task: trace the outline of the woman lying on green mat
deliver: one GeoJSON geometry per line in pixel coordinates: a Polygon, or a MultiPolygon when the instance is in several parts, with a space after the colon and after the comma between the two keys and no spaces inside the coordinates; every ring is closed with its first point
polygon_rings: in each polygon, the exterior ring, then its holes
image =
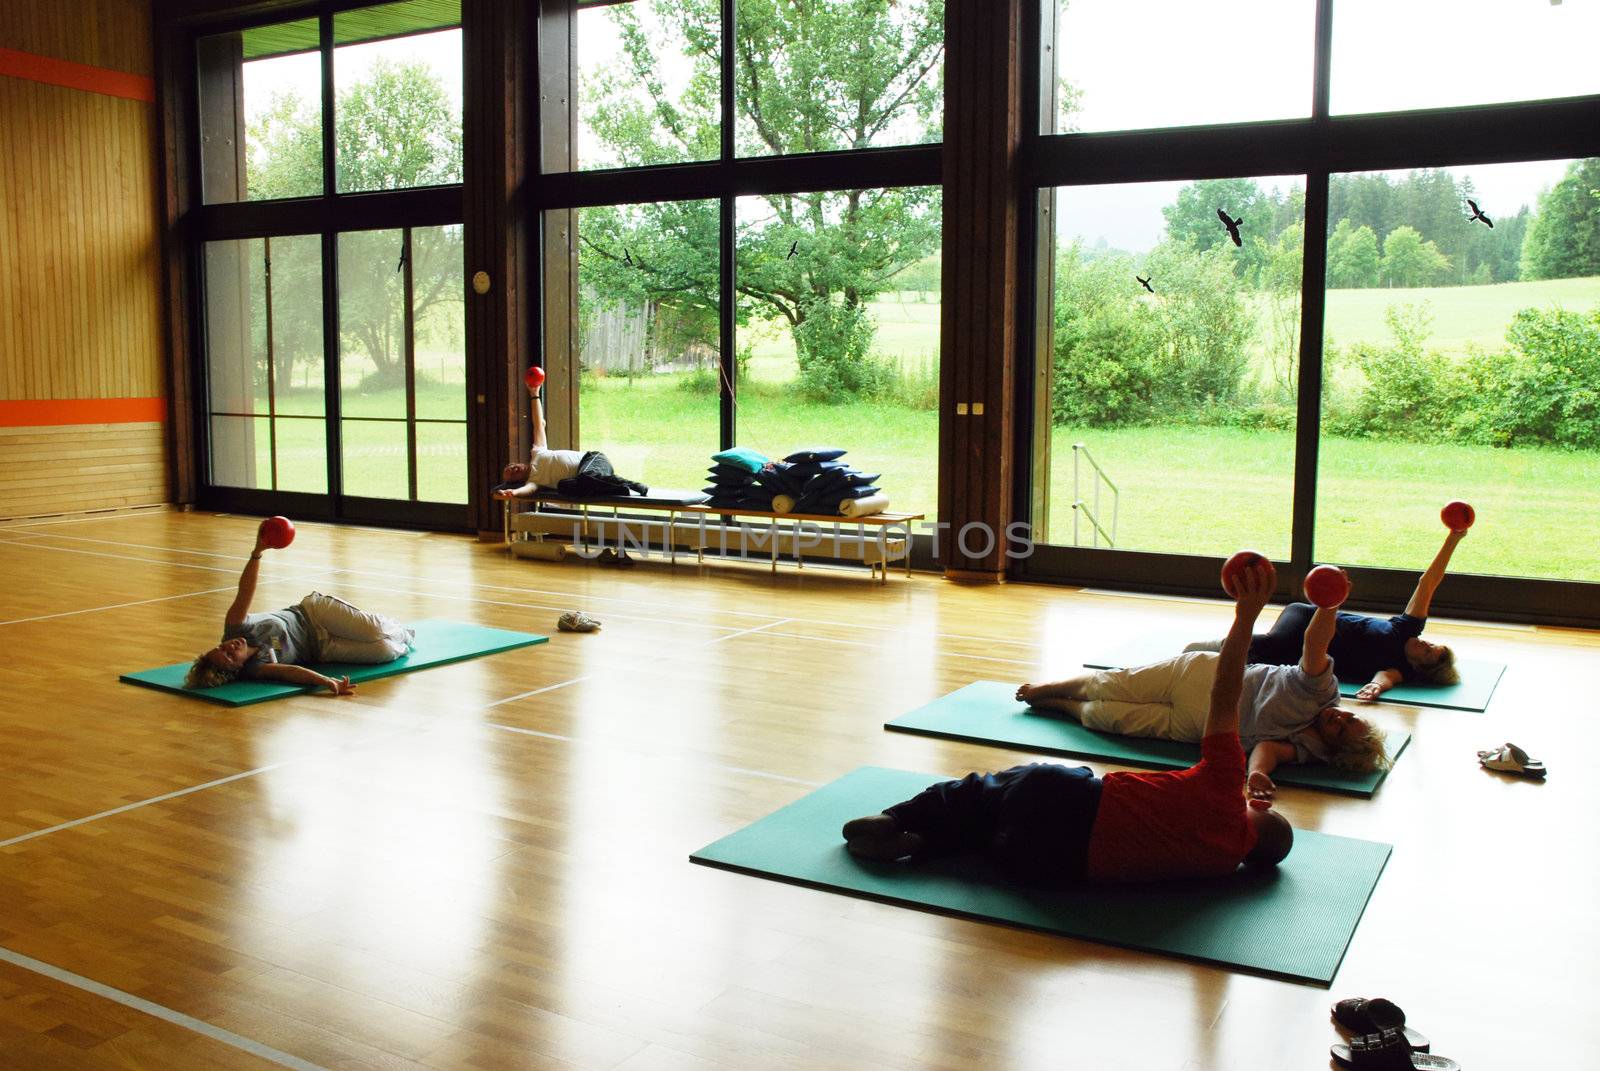
{"type": "MultiPolygon", "coordinates": [[[[1442,685],[1459,683],[1453,650],[1421,639],[1433,597],[1444,576],[1455,547],[1467,535],[1466,529],[1451,530],[1430,566],[1422,575],[1403,613],[1384,619],[1340,611],[1329,651],[1337,666],[1340,680],[1362,685],[1355,698],[1370,701],[1401,682],[1424,682],[1442,685]]],[[[1293,603],[1285,607],[1269,632],[1253,636],[1247,658],[1250,663],[1287,664],[1297,661],[1304,633],[1315,609],[1310,603],[1293,603]]],[[[1221,640],[1187,645],[1185,651],[1219,651],[1221,640]]]]}
{"type": "MultiPolygon", "coordinates": [[[[1244,669],[1238,730],[1249,759],[1248,783],[1253,798],[1271,799],[1276,791],[1270,772],[1282,763],[1323,761],[1350,770],[1367,772],[1388,766],[1383,733],[1369,722],[1338,708],[1338,687],[1328,649],[1335,627],[1336,609],[1316,608],[1303,634],[1300,657],[1295,665],[1251,665],[1244,669]]],[[[1215,652],[1190,652],[1142,667],[1087,672],[1060,681],[1019,686],[1015,698],[1038,709],[1066,714],[1091,729],[1122,735],[1192,742],[1203,740],[1220,655],[1215,652]]]]}
{"type": "Polygon", "coordinates": [[[241,575],[237,595],[225,616],[222,642],[197,658],[184,679],[186,688],[212,688],[240,678],[328,688],[333,695],[349,695],[357,690],[348,677],[330,678],[300,663],[312,662],[385,663],[407,654],[414,638],[413,630],[392,619],[361,610],[337,598],[314,591],[296,606],[254,615],[248,611],[255,592],[260,561],[267,546],[259,529],[255,546],[241,575]]]}
{"type": "Polygon", "coordinates": [[[1273,567],[1265,561],[1245,568],[1236,579],[1236,619],[1220,654],[1213,655],[1201,732],[1201,761],[1185,771],[1115,772],[1097,778],[1089,768],[1043,763],[936,784],[877,815],[853,819],[842,830],[850,854],[887,863],[962,852],[985,854],[1013,881],[1054,885],[1079,880],[1132,881],[1230,875],[1242,864],[1273,867],[1291,852],[1294,836],[1292,826],[1246,786],[1246,764],[1239,733],[1244,657],[1252,626],[1273,588],[1273,567]]]}

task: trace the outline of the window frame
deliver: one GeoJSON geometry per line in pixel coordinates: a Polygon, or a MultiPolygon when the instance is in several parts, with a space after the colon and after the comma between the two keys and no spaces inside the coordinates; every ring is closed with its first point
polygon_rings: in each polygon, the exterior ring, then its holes
{"type": "MultiPolygon", "coordinates": [[[[1018,519],[1031,518],[1043,508],[1043,491],[1033,485],[1039,435],[1048,435],[1052,220],[1055,187],[1106,183],[1290,175],[1305,175],[1305,233],[1290,560],[1279,565],[1279,597],[1297,598],[1300,579],[1316,564],[1313,540],[1321,424],[1326,255],[1330,174],[1565,159],[1600,155],[1600,95],[1453,108],[1335,116],[1329,114],[1333,0],[1318,0],[1313,45],[1312,105],[1310,118],[1121,132],[1039,134],[1042,110],[1053,103],[1053,0],[1025,6],[1023,85],[1039,88],[1024,95],[1022,182],[1023,270],[1034,283],[1019,317],[1019,353],[1033,364],[1016,377],[1019,424],[1015,440],[1013,508],[1018,519]]],[[[1013,574],[1022,579],[1215,597],[1221,558],[1040,544],[1032,557],[1013,562],[1013,574]]],[[[1454,615],[1589,626],[1600,624],[1600,583],[1451,573],[1434,601],[1435,611],[1454,615]]],[[[1363,607],[1402,608],[1426,562],[1413,569],[1349,567],[1363,607]]]]}
{"type": "MultiPolygon", "coordinates": [[[[477,407],[468,405],[466,419],[469,484],[469,503],[439,503],[373,498],[343,493],[343,414],[339,394],[338,235],[355,231],[446,226],[466,224],[464,183],[379,191],[339,192],[336,185],[334,55],[334,19],[339,13],[386,4],[393,0],[319,0],[313,3],[281,5],[263,13],[204,18],[169,27],[161,40],[173,53],[164,63],[170,93],[168,127],[182,146],[167,165],[181,173],[168,197],[168,212],[181,220],[179,264],[185,325],[174,333],[188,351],[188,437],[195,502],[203,508],[246,513],[292,513],[305,519],[383,524],[441,530],[470,529],[471,509],[479,493],[474,486],[477,407]],[[206,348],[204,248],[210,241],[318,235],[322,243],[325,424],[328,490],[325,494],[230,487],[213,483],[210,478],[209,371],[206,348]],[[197,45],[202,38],[315,17],[319,24],[323,192],[318,196],[204,204],[200,68],[197,45]]],[[[407,439],[413,446],[408,483],[415,496],[414,422],[407,421],[407,439]]],[[[470,399],[477,389],[470,359],[465,390],[470,399]]]]}

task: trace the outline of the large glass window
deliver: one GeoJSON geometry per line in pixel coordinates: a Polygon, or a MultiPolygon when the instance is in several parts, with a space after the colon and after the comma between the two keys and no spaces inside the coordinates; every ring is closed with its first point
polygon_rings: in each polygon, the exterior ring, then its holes
{"type": "Polygon", "coordinates": [[[780,155],[935,142],[942,140],[944,33],[944,0],[878,0],[798,4],[782,0],[737,0],[735,55],[736,141],[740,156],[780,155]]]}
{"type": "Polygon", "coordinates": [[[580,170],[716,159],[720,152],[720,68],[721,38],[716,28],[716,6],[675,0],[636,0],[628,3],[580,6],[576,16],[576,55],[579,126],[575,157],[580,170]]]}
{"type": "Polygon", "coordinates": [[[318,19],[312,18],[201,38],[196,45],[200,86],[201,151],[203,200],[208,203],[314,196],[323,193],[321,77],[318,19]]]}
{"type": "Polygon", "coordinates": [[[335,151],[337,187],[340,192],[400,189],[462,182],[462,49],[459,0],[409,0],[341,12],[334,15],[335,151]]]}
{"type": "Polygon", "coordinates": [[[579,426],[580,443],[550,442],[551,447],[603,450],[621,475],[654,486],[697,490],[705,481],[711,455],[719,450],[719,397],[722,393],[719,318],[718,202],[698,201],[599,207],[580,211],[578,224],[579,426]]]}
{"type": "Polygon", "coordinates": [[[817,445],[848,450],[841,460],[862,474],[871,474],[895,511],[937,514],[938,435],[941,269],[941,195],[935,186],[740,198],[738,205],[737,289],[739,294],[737,428],[739,443],[776,458],[817,445]]]}
{"type": "Polygon", "coordinates": [[[1333,7],[1331,110],[1336,114],[1448,107],[1585,95],[1600,92],[1600,64],[1595,63],[1595,42],[1600,40],[1600,6],[1588,0],[1463,4],[1456,0],[1337,0],[1333,7]]]}
{"type": "Polygon", "coordinates": [[[315,235],[207,243],[205,251],[207,373],[212,483],[224,486],[291,491],[327,491],[326,429],[323,417],[323,369],[321,240],[315,235]]]}
{"type": "Polygon", "coordinates": [[[460,227],[353,232],[339,236],[339,366],[343,494],[374,498],[458,502],[467,501],[464,390],[464,313],[460,227]]]}
{"type": "Polygon", "coordinates": [[[1044,131],[1107,131],[1303,117],[1311,115],[1315,0],[1226,0],[1201,4],[1190,0],[1147,0],[1133,5],[1123,0],[1064,0],[1057,6],[1055,113],[1043,112],[1044,131]]]}
{"type": "Polygon", "coordinates": [[[1303,242],[1303,179],[1282,177],[1068,187],[1055,191],[1057,220],[1047,430],[1039,431],[1037,477],[1046,488],[1046,542],[1187,554],[1224,555],[1251,545],[1276,558],[1289,557],[1303,242]]]}
{"type": "Polygon", "coordinates": [[[1455,571],[1557,579],[1600,581],[1592,529],[1600,510],[1600,202],[1600,159],[1332,175],[1330,196],[1323,421],[1315,547],[1317,557],[1349,564],[1421,570],[1444,535],[1437,511],[1449,499],[1472,502],[1480,519],[1451,562],[1455,571]]]}

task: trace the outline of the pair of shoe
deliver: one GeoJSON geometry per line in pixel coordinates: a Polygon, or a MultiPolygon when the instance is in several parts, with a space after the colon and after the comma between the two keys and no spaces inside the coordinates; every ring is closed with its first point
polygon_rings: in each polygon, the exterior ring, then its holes
{"type": "Polygon", "coordinates": [[[1459,1064],[1450,1058],[1431,1055],[1429,1039],[1406,1025],[1404,1012],[1391,1001],[1381,997],[1372,999],[1350,998],[1337,1002],[1330,1011],[1337,1025],[1353,1033],[1348,1043],[1334,1044],[1329,1051],[1340,1065],[1371,1071],[1409,1071],[1415,1069],[1433,1071],[1459,1071],[1459,1064]]]}
{"type": "Polygon", "coordinates": [[[1547,775],[1547,768],[1542,761],[1531,758],[1526,751],[1514,744],[1508,742],[1499,748],[1490,750],[1481,750],[1477,752],[1481,767],[1492,770],[1512,773],[1531,778],[1542,779],[1547,775]]]}
{"type": "Polygon", "coordinates": [[[595,559],[598,564],[623,568],[631,568],[636,564],[635,560],[627,554],[625,550],[607,547],[601,550],[595,559]]]}
{"type": "Polygon", "coordinates": [[[585,633],[598,631],[602,627],[600,621],[581,611],[572,610],[562,613],[558,619],[558,627],[559,631],[585,633]]]}

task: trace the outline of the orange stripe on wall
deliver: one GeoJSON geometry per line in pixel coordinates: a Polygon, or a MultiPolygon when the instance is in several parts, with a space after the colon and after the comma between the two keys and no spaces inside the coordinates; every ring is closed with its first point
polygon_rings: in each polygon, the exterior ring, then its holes
{"type": "Polygon", "coordinates": [[[0,75],[24,79],[46,84],[150,103],[156,99],[153,78],[42,56],[0,47],[0,75]]]}
{"type": "Polygon", "coordinates": [[[0,401],[0,427],[24,427],[163,422],[167,416],[165,398],[148,398],[44,400],[0,401]]]}

